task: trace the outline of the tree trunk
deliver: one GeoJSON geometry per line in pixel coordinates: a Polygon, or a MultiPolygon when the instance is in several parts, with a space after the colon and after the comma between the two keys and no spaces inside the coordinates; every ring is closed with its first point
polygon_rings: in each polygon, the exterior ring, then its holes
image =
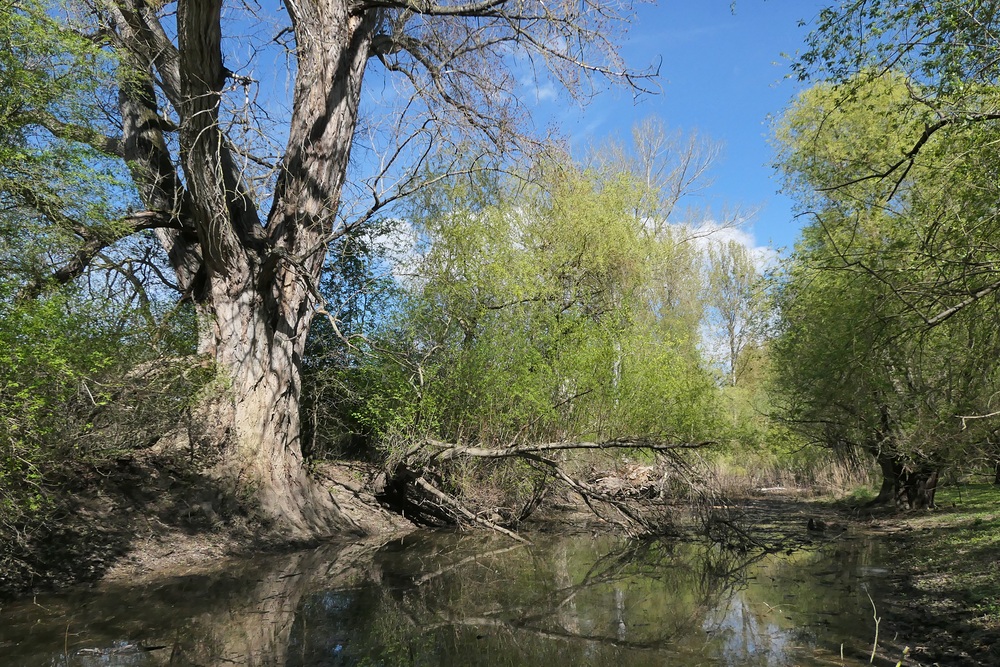
{"type": "Polygon", "coordinates": [[[902,470],[902,464],[894,457],[882,452],[876,455],[877,461],[882,472],[882,483],[878,496],[869,503],[872,505],[885,505],[896,501],[899,488],[899,481],[902,470]]]}
{"type": "Polygon", "coordinates": [[[933,508],[938,478],[938,471],[920,468],[913,471],[906,471],[901,477],[901,495],[905,496],[907,504],[910,509],[922,509],[933,508]]]}
{"type": "Polygon", "coordinates": [[[306,302],[308,296],[301,287],[287,284],[281,303],[271,305],[288,317],[280,319],[266,317],[270,310],[254,290],[240,289],[229,299],[217,298],[210,320],[212,327],[204,338],[202,351],[213,357],[218,364],[223,388],[217,395],[206,395],[202,414],[211,414],[209,440],[225,452],[217,474],[232,483],[232,490],[243,498],[252,497],[262,515],[276,522],[276,527],[293,536],[328,534],[348,527],[324,490],[307,475],[301,452],[300,433],[300,364],[311,313],[306,302]]]}
{"type": "Polygon", "coordinates": [[[214,472],[225,486],[249,501],[284,534],[300,537],[328,534],[347,526],[329,496],[305,474],[300,437],[300,366],[313,311],[312,292],[320,277],[328,244],[337,237],[337,212],[355,129],[362,81],[372,38],[382,13],[377,9],[357,13],[345,0],[319,0],[285,5],[295,30],[296,80],[288,143],[265,220],[224,128],[222,100],[232,74],[222,63],[222,0],[180,0],[176,12],[176,47],[144,2],[125,0],[121,5],[109,3],[103,8],[120,41],[128,70],[120,95],[125,155],[143,203],[151,210],[168,212],[174,224],[158,232],[184,299],[193,303],[198,316],[199,353],[215,360],[220,379],[217,395],[206,395],[198,411],[204,427],[199,439],[217,449],[221,456],[214,472]],[[179,117],[178,158],[170,156],[155,86],[179,117]]]}

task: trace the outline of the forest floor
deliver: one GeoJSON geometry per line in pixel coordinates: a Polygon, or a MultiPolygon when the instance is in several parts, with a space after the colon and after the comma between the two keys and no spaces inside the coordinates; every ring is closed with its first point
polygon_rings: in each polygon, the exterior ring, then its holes
{"type": "MultiPolygon", "coordinates": [[[[870,534],[886,544],[894,572],[893,599],[887,601],[883,614],[886,631],[882,637],[922,637],[922,644],[910,646],[910,658],[902,665],[930,665],[991,666],[1000,665],[1000,488],[986,484],[945,487],[937,491],[936,509],[908,512],[885,509],[845,509],[849,516],[870,534]]],[[[899,657],[905,647],[899,642],[886,652],[899,657]]]]}

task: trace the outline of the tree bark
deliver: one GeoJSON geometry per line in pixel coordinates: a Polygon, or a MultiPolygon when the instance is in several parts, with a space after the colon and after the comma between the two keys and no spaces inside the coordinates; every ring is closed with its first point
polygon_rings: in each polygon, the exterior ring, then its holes
{"type": "MultiPolygon", "coordinates": [[[[300,412],[302,355],[313,314],[312,287],[318,283],[342,188],[355,126],[363,73],[374,20],[348,16],[344,3],[334,1],[300,5],[314,12],[296,14],[299,68],[289,144],[266,229],[261,228],[251,207],[246,206],[238,176],[191,186],[225,197],[201,213],[198,227],[210,281],[208,299],[199,307],[204,329],[202,352],[212,356],[231,383],[232,409],[217,412],[230,445],[232,472],[244,490],[252,489],[263,513],[294,535],[328,534],[348,527],[327,494],[306,474],[302,458],[300,412]]],[[[193,144],[206,140],[191,136],[187,171],[205,175],[230,173],[224,152],[212,141],[205,148],[193,144]]],[[[194,122],[198,134],[207,131],[194,122]]]]}
{"type": "Polygon", "coordinates": [[[876,457],[882,473],[882,482],[879,493],[876,498],[869,503],[872,505],[887,505],[896,501],[899,487],[899,479],[902,472],[902,466],[895,457],[880,451],[876,457]]]}
{"type": "Polygon", "coordinates": [[[870,504],[875,505],[884,505],[892,503],[899,505],[905,504],[910,509],[923,509],[935,507],[934,502],[939,474],[936,469],[926,466],[913,467],[906,464],[897,456],[880,451],[876,456],[882,472],[883,479],[879,494],[870,504]]]}
{"type": "Polygon", "coordinates": [[[300,438],[301,361],[314,309],[311,301],[333,232],[356,122],[365,65],[381,9],[352,14],[345,0],[316,0],[286,6],[295,28],[297,69],[289,140],[266,221],[260,219],[256,203],[220,122],[222,96],[230,74],[222,62],[221,0],[180,0],[177,9],[177,47],[172,44],[154,12],[138,0],[103,4],[128,70],[120,90],[124,153],[144,204],[152,210],[169,211],[177,224],[157,232],[184,297],[194,303],[198,321],[198,352],[215,361],[223,389],[205,397],[198,411],[204,428],[201,438],[221,453],[216,475],[232,483],[232,491],[253,504],[280,531],[299,538],[330,533],[347,527],[328,495],[305,473],[300,438]],[[179,116],[180,178],[169,152],[154,84],[179,116]]]}

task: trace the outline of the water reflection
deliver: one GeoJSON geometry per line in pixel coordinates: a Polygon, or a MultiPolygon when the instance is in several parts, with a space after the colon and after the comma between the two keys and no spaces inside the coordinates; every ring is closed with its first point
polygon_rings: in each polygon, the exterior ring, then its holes
{"type": "Polygon", "coordinates": [[[870,596],[877,601],[883,574],[880,552],[872,542],[850,541],[815,550],[776,555],[745,555],[698,543],[627,541],[608,536],[539,537],[533,546],[514,545],[489,536],[420,532],[386,544],[333,547],[229,566],[224,572],[175,579],[140,588],[113,588],[23,601],[0,610],[0,664],[70,666],[113,665],[429,665],[551,666],[556,665],[867,665],[874,629],[870,596]]]}

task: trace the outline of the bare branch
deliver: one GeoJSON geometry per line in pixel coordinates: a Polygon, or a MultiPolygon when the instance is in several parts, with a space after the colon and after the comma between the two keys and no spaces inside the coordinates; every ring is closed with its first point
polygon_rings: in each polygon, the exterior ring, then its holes
{"type": "Polygon", "coordinates": [[[44,128],[54,136],[61,139],[78,142],[87,145],[104,154],[124,158],[124,148],[120,138],[106,136],[94,129],[62,121],[53,114],[44,110],[32,111],[34,112],[16,114],[15,118],[22,123],[38,125],[44,128]]]}
{"type": "Polygon", "coordinates": [[[507,4],[510,0],[486,0],[455,5],[446,5],[423,1],[405,0],[365,0],[358,4],[358,10],[362,11],[370,9],[383,8],[403,9],[417,15],[463,17],[476,17],[499,16],[503,14],[500,8],[507,4]]]}
{"type": "Polygon", "coordinates": [[[873,180],[881,180],[889,177],[901,168],[905,168],[904,172],[897,180],[888,198],[892,199],[904,180],[914,160],[924,146],[936,132],[948,126],[960,122],[981,122],[995,120],[1000,120],[1000,113],[969,113],[943,118],[932,124],[926,126],[912,147],[904,153],[903,157],[883,170],[852,179],[832,186],[817,188],[818,192],[829,192],[848,187],[860,183],[873,180]]]}
{"type": "Polygon", "coordinates": [[[715,444],[714,440],[694,443],[664,443],[645,438],[624,438],[600,442],[573,442],[567,441],[533,444],[527,444],[495,449],[464,446],[425,438],[423,444],[441,451],[431,455],[431,461],[445,461],[465,456],[476,458],[498,459],[554,451],[589,449],[640,449],[657,452],[665,452],[686,449],[698,449],[715,444]]]}
{"type": "Polygon", "coordinates": [[[176,222],[168,215],[161,212],[145,211],[127,216],[105,230],[93,230],[58,212],[52,212],[46,215],[59,226],[72,231],[82,238],[83,242],[70,259],[54,270],[50,276],[41,277],[25,287],[18,296],[23,299],[37,298],[43,292],[48,284],[66,284],[81,275],[100,252],[121,239],[141,230],[163,228],[176,228],[176,222]]]}
{"type": "Polygon", "coordinates": [[[930,327],[935,326],[944,322],[965,308],[975,303],[981,299],[1000,290],[1000,281],[996,281],[981,288],[971,293],[967,298],[929,318],[924,318],[925,323],[930,327]]]}

